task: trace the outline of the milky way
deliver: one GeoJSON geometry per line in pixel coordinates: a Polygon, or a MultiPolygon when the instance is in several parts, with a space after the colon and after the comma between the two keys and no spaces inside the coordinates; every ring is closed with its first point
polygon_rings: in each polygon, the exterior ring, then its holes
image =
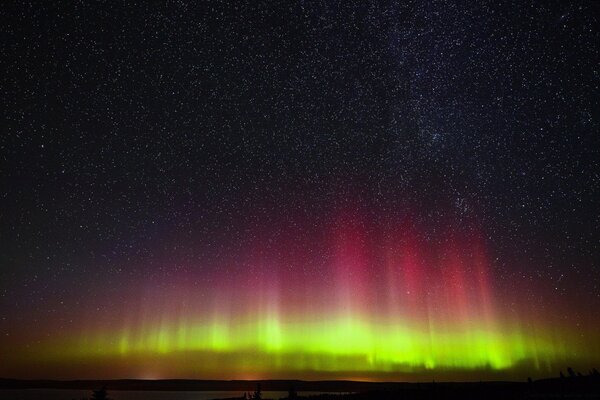
{"type": "Polygon", "coordinates": [[[146,4],[7,4],[0,12],[7,38],[2,41],[2,93],[5,109],[0,140],[0,354],[0,376],[32,378],[233,378],[480,379],[556,376],[569,365],[584,372],[600,364],[600,279],[599,264],[600,223],[599,8],[594,2],[508,2],[448,4],[444,2],[300,2],[267,5],[253,2],[146,4]]]}

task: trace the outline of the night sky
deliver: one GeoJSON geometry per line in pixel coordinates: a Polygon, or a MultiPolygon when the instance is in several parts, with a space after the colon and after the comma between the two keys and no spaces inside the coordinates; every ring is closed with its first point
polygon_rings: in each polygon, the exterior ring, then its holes
{"type": "Polygon", "coordinates": [[[556,376],[569,365],[584,372],[600,365],[600,36],[600,6],[593,1],[363,2],[331,1],[169,2],[162,3],[6,2],[0,10],[3,32],[1,45],[2,131],[0,140],[0,358],[0,376],[26,378],[202,378],[484,379],[556,376]]]}

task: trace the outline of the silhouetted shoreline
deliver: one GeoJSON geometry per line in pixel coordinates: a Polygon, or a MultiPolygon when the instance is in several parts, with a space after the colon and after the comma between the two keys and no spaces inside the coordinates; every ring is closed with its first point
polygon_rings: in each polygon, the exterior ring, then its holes
{"type": "Polygon", "coordinates": [[[68,389],[91,390],[103,387],[110,391],[235,391],[252,393],[258,384],[265,392],[274,391],[287,392],[292,388],[297,398],[309,398],[313,400],[336,400],[347,399],[356,400],[379,399],[435,399],[439,398],[462,399],[539,398],[600,398],[600,375],[585,375],[533,380],[521,382],[499,381],[475,382],[424,382],[416,383],[394,382],[368,382],[339,380],[325,381],[281,380],[187,380],[183,379],[149,380],[126,379],[120,380],[34,380],[0,379],[0,389],[68,389]],[[302,392],[326,392],[318,395],[302,396],[302,392]]]}

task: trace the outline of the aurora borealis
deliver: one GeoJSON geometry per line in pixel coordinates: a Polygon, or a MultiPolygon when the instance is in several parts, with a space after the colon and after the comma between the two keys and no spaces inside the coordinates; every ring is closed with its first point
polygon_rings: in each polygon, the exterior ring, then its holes
{"type": "MultiPolygon", "coordinates": [[[[65,335],[42,341],[33,348],[40,364],[54,364],[69,372],[73,365],[98,363],[97,375],[105,363],[125,375],[138,377],[185,376],[190,373],[209,378],[252,378],[293,374],[300,376],[351,377],[365,379],[389,376],[423,377],[435,372],[440,376],[469,376],[465,372],[487,370],[477,376],[504,377],[513,369],[529,369],[541,374],[550,373],[566,362],[587,360],[584,351],[597,345],[578,335],[528,304],[524,306],[517,288],[502,295],[497,292],[485,239],[476,227],[466,224],[461,231],[453,230],[451,223],[435,238],[426,235],[410,220],[386,222],[389,228],[384,228],[357,212],[343,211],[330,216],[330,226],[313,228],[309,233],[298,227],[278,233],[279,241],[259,236],[247,242],[242,254],[224,262],[201,288],[193,280],[195,267],[184,268],[165,282],[148,282],[130,287],[129,308],[111,311],[98,321],[83,318],[80,325],[65,335]],[[320,264],[318,274],[304,268],[320,264]],[[227,376],[222,373],[223,365],[227,366],[227,376]],[[293,240],[301,237],[312,239],[303,241],[293,240]]],[[[83,314],[97,317],[99,313],[88,310],[83,314]]]]}
{"type": "Polygon", "coordinates": [[[322,2],[139,5],[81,4],[9,5],[1,12],[10,40],[3,46],[7,116],[1,139],[0,256],[0,377],[36,379],[118,379],[122,378],[440,380],[518,379],[554,376],[569,366],[585,372],[600,365],[600,275],[599,271],[600,216],[598,66],[598,7],[590,2],[452,4],[414,1],[373,4],[322,2]]]}

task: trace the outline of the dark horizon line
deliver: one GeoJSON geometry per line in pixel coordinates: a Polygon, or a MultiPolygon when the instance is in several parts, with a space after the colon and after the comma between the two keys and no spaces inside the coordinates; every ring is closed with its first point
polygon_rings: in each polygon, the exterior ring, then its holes
{"type": "MultiPolygon", "coordinates": [[[[80,379],[68,380],[46,379],[24,379],[0,378],[0,389],[94,389],[103,386],[110,390],[196,391],[244,391],[253,390],[259,382],[263,391],[287,391],[292,387],[298,391],[345,392],[362,392],[372,390],[390,390],[423,385],[491,385],[528,385],[527,379],[519,381],[512,380],[442,381],[435,380],[414,382],[402,381],[387,381],[329,380],[272,379],[236,380],[176,379],[80,379]]],[[[531,382],[547,382],[556,380],[561,378],[554,377],[534,380],[531,382]]]]}

